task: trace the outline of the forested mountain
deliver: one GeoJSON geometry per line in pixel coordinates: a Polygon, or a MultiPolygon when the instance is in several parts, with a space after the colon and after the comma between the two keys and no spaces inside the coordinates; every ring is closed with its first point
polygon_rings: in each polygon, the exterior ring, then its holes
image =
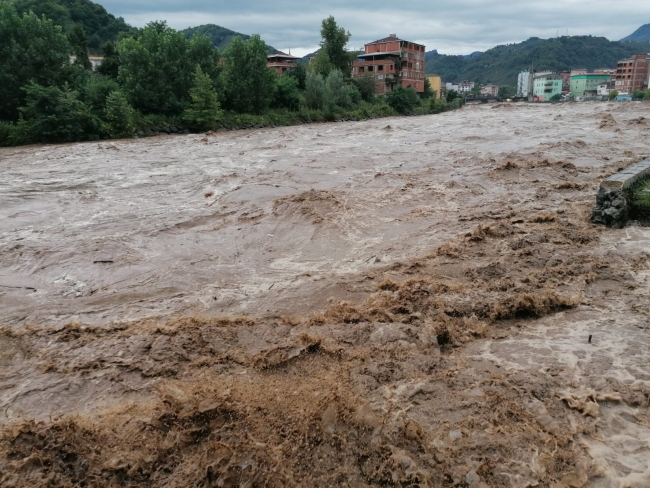
{"type": "MultiPolygon", "coordinates": [[[[181,31],[187,39],[191,39],[196,34],[205,35],[210,38],[214,46],[223,51],[235,37],[239,36],[243,40],[247,40],[251,37],[248,35],[239,33],[223,27],[213,24],[207,24],[199,26],[185,29],[181,31]]],[[[274,47],[267,46],[268,50],[271,54],[278,52],[274,47]]]]}
{"type": "Polygon", "coordinates": [[[536,70],[564,71],[574,68],[584,68],[591,70],[602,68],[616,68],[617,61],[631,55],[650,52],[650,43],[628,42],[614,42],[602,37],[584,36],[563,37],[545,40],[538,38],[531,38],[521,43],[498,46],[473,57],[428,54],[426,58],[426,72],[441,75],[444,81],[455,82],[469,80],[481,83],[490,83],[515,86],[519,72],[533,65],[536,70]]]}
{"type": "Polygon", "coordinates": [[[115,41],[119,33],[134,30],[120,17],[116,17],[107,12],[104,7],[89,0],[11,0],[19,14],[32,10],[40,18],[43,14],[57,25],[61,25],[66,33],[76,24],[82,25],[87,37],[89,49],[93,52],[99,52],[102,44],[107,41],[115,41]]]}
{"type": "Polygon", "coordinates": [[[650,24],[646,24],[637,29],[634,33],[620,40],[628,43],[628,41],[635,42],[643,42],[645,43],[650,42],[650,24]]]}

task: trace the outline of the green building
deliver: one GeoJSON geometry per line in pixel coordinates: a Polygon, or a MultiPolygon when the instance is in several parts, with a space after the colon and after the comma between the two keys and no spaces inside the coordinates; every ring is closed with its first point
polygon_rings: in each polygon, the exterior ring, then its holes
{"type": "Polygon", "coordinates": [[[533,101],[548,102],[556,95],[562,95],[562,80],[559,75],[550,73],[548,74],[539,74],[534,77],[533,84],[533,101]]]}
{"type": "Polygon", "coordinates": [[[597,94],[598,85],[602,83],[610,81],[610,74],[582,74],[580,75],[575,75],[571,77],[570,88],[571,96],[576,100],[580,100],[588,98],[596,98],[597,94]]]}

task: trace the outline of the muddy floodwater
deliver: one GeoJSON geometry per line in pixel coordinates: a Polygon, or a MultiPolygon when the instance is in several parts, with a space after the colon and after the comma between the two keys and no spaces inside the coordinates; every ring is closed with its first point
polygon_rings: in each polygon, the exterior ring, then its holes
{"type": "Polygon", "coordinates": [[[650,104],[629,102],[544,105],[498,104],[471,106],[441,115],[93,143],[0,149],[0,486],[5,487],[286,487],[650,487],[650,229],[635,223],[617,231],[589,223],[600,180],[650,155],[650,104]]]}

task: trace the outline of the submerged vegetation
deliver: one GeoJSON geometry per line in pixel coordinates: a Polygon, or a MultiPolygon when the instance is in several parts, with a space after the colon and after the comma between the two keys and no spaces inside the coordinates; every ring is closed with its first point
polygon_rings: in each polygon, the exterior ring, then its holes
{"type": "Polygon", "coordinates": [[[0,75],[0,145],[66,142],[149,135],[164,132],[200,131],[282,125],[337,120],[358,120],[393,115],[436,113],[459,106],[432,98],[430,91],[420,98],[412,88],[399,87],[388,97],[377,97],[374,78],[350,79],[353,54],[346,47],[351,34],[338,26],[333,16],[323,20],[321,50],[316,62],[306,67],[300,63],[280,77],[267,64],[268,47],[257,34],[245,39],[236,36],[222,52],[208,36],[196,32],[191,39],[161,22],[152,22],[142,29],[123,33],[118,41],[103,44],[104,61],[95,72],[88,59],[89,42],[82,24],[73,24],[67,31],[54,21],[30,11],[20,14],[13,3],[0,3],[0,64],[4,67],[0,75]],[[70,53],[76,56],[75,62],[70,64],[70,53]]]}

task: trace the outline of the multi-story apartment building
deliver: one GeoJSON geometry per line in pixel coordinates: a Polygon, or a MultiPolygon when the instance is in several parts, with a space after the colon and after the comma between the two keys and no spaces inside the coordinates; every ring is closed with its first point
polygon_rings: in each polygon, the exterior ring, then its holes
{"type": "Polygon", "coordinates": [[[267,56],[267,66],[274,69],[280,75],[294,67],[297,62],[300,58],[289,55],[282,53],[272,54],[267,56]]]}
{"type": "Polygon", "coordinates": [[[517,87],[517,95],[519,96],[528,97],[532,90],[532,75],[530,71],[526,70],[520,72],[518,76],[517,87]]]}
{"type": "Polygon", "coordinates": [[[377,94],[384,94],[392,90],[398,83],[405,87],[411,86],[416,92],[420,93],[424,92],[425,46],[398,38],[396,34],[391,34],[387,37],[365,45],[365,53],[359,55],[357,59],[353,64],[353,79],[368,75],[373,76],[377,82],[377,94]]]}
{"type": "Polygon", "coordinates": [[[648,88],[650,67],[650,54],[634,55],[627,59],[624,59],[618,62],[616,72],[614,84],[614,88],[621,93],[631,93],[636,90],[645,90],[648,88]]]}
{"type": "Polygon", "coordinates": [[[608,83],[610,79],[610,74],[606,73],[605,74],[587,73],[585,74],[575,75],[571,77],[571,96],[578,101],[588,98],[594,98],[598,96],[598,86],[603,83],[608,83]]]}
{"type": "Polygon", "coordinates": [[[562,94],[562,78],[557,74],[545,72],[545,73],[536,74],[533,81],[533,101],[546,102],[550,101],[554,96],[562,94]]]}
{"type": "Polygon", "coordinates": [[[497,85],[489,84],[487,84],[482,87],[481,86],[480,92],[481,96],[488,97],[494,97],[498,96],[499,88],[497,85]]]}

